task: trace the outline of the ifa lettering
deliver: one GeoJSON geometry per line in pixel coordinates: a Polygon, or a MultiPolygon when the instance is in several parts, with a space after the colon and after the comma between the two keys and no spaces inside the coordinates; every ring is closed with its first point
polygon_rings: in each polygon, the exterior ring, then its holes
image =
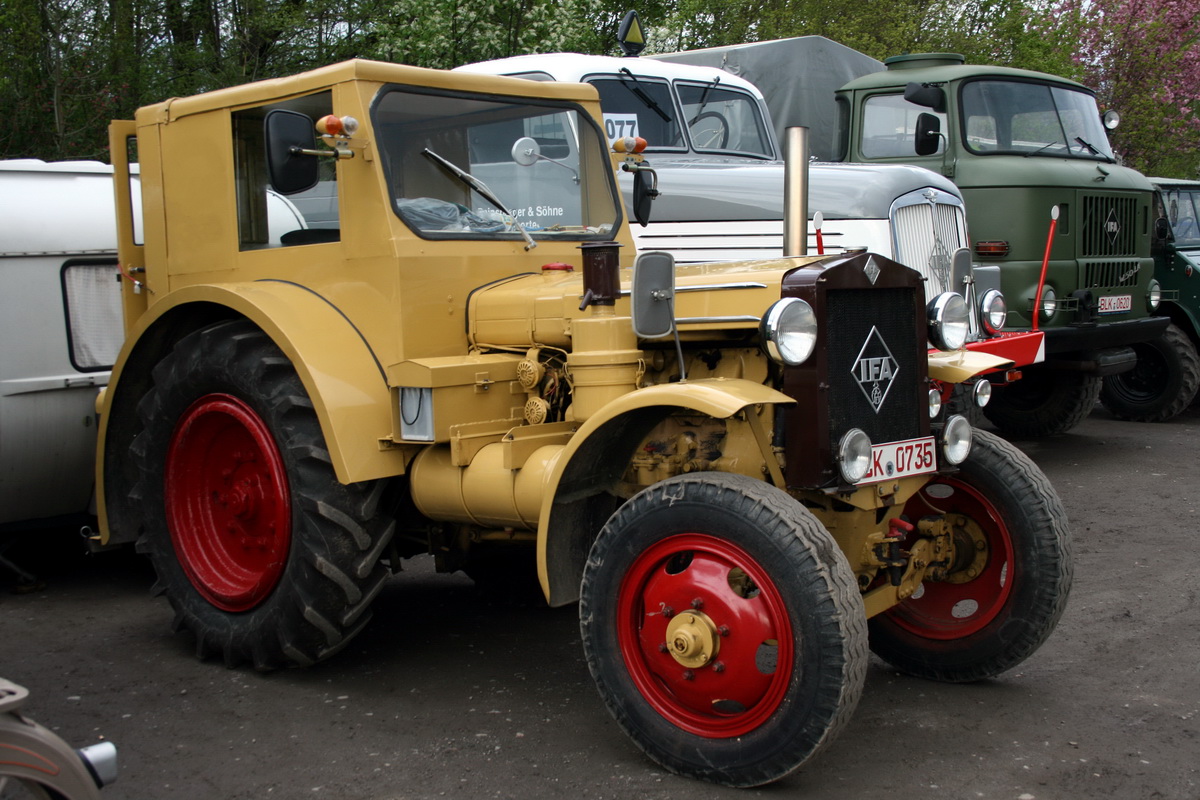
{"type": "Polygon", "coordinates": [[[898,372],[898,363],[892,355],[877,328],[873,326],[864,343],[852,367],[851,372],[874,411],[878,414],[884,403],[891,386],[898,372]]]}

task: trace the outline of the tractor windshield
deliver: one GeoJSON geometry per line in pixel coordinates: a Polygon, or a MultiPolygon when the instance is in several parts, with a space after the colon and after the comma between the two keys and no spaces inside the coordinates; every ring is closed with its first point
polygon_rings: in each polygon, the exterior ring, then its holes
{"type": "Polygon", "coordinates": [[[511,101],[491,95],[444,94],[414,87],[396,87],[385,90],[376,103],[372,116],[396,214],[421,237],[434,239],[525,238],[593,239],[610,237],[620,221],[619,203],[601,130],[582,109],[570,103],[511,101]]]}

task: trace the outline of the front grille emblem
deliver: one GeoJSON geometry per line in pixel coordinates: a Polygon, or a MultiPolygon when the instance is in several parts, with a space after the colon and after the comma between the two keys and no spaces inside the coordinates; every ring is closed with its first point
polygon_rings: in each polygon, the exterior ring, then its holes
{"type": "Polygon", "coordinates": [[[865,273],[872,285],[874,285],[881,271],[878,265],[876,264],[873,256],[868,256],[867,261],[863,268],[865,273]]]}
{"type": "Polygon", "coordinates": [[[852,368],[852,374],[877,415],[878,414],[898,373],[898,363],[887,346],[877,328],[873,326],[864,343],[852,368]]]}
{"type": "Polygon", "coordinates": [[[1108,237],[1110,246],[1116,246],[1121,227],[1116,213],[1115,208],[1111,208],[1105,223],[1104,229],[1108,237]]]}

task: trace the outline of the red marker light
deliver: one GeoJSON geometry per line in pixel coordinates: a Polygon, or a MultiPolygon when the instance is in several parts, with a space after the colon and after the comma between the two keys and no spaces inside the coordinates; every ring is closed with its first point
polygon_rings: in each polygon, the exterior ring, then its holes
{"type": "Polygon", "coordinates": [[[342,119],[332,114],[323,117],[318,120],[316,124],[317,131],[323,135],[337,136],[343,132],[344,128],[342,119]]]}
{"type": "Polygon", "coordinates": [[[635,154],[640,153],[647,147],[647,141],[641,137],[622,137],[613,141],[612,147],[615,152],[622,153],[631,153],[635,154]]]}

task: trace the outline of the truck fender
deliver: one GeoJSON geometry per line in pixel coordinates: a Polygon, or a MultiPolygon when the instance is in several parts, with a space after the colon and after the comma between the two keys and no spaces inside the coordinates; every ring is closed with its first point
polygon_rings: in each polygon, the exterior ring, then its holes
{"type": "MultiPolygon", "coordinates": [[[[564,448],[546,480],[544,495],[552,500],[543,504],[538,527],[537,554],[539,578],[550,606],[561,606],[577,600],[585,560],[593,540],[620,501],[605,490],[620,480],[634,448],[650,430],[669,414],[683,409],[723,420],[750,406],[761,404],[793,404],[792,398],[765,385],[742,379],[715,378],[654,386],[623,395],[586,420],[564,448]]],[[[774,459],[767,440],[759,443],[765,447],[764,457],[774,459]]]]}
{"type": "MultiPolygon", "coordinates": [[[[359,331],[331,302],[302,286],[284,281],[257,281],[249,283],[197,285],[176,290],[151,306],[132,329],[114,367],[110,386],[96,402],[100,420],[97,478],[102,542],[107,543],[121,519],[108,519],[116,511],[105,502],[120,496],[118,487],[105,488],[106,475],[115,469],[105,449],[116,419],[135,417],[137,401],[149,386],[149,373],[160,358],[180,337],[215,321],[239,314],[263,330],[291,361],[312,400],[338,481],[350,483],[399,475],[405,471],[405,449],[386,446],[393,427],[390,392],[382,365],[359,331]]],[[[131,440],[136,425],[122,423],[122,436],[131,440]]],[[[131,442],[115,444],[122,449],[131,442]]]]}
{"type": "Polygon", "coordinates": [[[930,378],[948,383],[960,383],[984,373],[1013,368],[1015,361],[988,353],[963,349],[951,352],[930,352],[928,356],[930,378]]]}

